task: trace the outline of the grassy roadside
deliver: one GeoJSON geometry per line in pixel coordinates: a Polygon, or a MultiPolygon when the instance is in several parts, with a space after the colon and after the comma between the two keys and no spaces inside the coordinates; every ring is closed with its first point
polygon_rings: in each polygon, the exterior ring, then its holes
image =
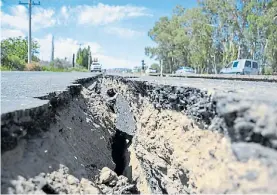
{"type": "Polygon", "coordinates": [[[52,67],[48,66],[50,67],[42,67],[42,70],[41,71],[57,72],[75,72],[73,71],[80,72],[88,72],[88,70],[84,68],[62,68],[52,67]]]}
{"type": "Polygon", "coordinates": [[[9,67],[5,66],[0,66],[0,71],[17,71],[9,67]]]}
{"type": "Polygon", "coordinates": [[[88,72],[88,70],[84,68],[62,68],[47,66],[36,66],[30,67],[30,66],[26,68],[23,70],[18,70],[11,68],[7,66],[0,66],[0,71],[36,71],[53,72],[88,72]]]}

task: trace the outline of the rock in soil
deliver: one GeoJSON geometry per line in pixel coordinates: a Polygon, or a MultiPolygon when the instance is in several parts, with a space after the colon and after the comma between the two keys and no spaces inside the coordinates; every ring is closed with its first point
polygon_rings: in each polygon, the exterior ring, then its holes
{"type": "Polygon", "coordinates": [[[98,182],[93,182],[88,179],[84,178],[79,179],[69,174],[69,169],[61,164],[60,169],[51,173],[46,174],[42,173],[32,178],[27,179],[23,177],[19,176],[17,180],[13,180],[12,183],[13,187],[9,188],[8,191],[9,194],[112,194],[129,194],[136,193],[136,186],[129,183],[127,178],[123,176],[117,176],[115,172],[105,166],[100,172],[100,175],[95,177],[98,178],[98,182]]]}

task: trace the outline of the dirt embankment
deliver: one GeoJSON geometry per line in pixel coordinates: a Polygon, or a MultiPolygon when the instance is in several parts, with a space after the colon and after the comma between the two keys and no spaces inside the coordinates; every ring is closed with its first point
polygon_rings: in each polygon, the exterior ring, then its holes
{"type": "Polygon", "coordinates": [[[163,193],[256,193],[269,192],[274,193],[277,189],[274,184],[277,180],[277,173],[276,132],[277,127],[276,120],[277,114],[276,109],[263,102],[249,102],[228,97],[219,96],[211,92],[207,92],[192,88],[179,87],[160,85],[153,85],[146,82],[135,81],[116,78],[104,82],[118,89],[118,93],[124,96],[130,104],[136,119],[137,129],[130,148],[131,160],[129,164],[133,173],[142,172],[144,176],[143,178],[137,175],[132,179],[142,183],[146,181],[148,188],[143,192],[163,193]]]}
{"type": "Polygon", "coordinates": [[[19,193],[35,192],[54,193],[204,193],[277,193],[277,189],[274,185],[277,181],[277,137],[276,110],[265,103],[257,102],[246,102],[190,88],[157,85],[113,76],[82,81],[75,85],[71,86],[68,91],[58,94],[54,93],[45,98],[50,100],[48,105],[28,111],[23,114],[11,113],[2,117],[2,169],[2,192],[19,193]]]}

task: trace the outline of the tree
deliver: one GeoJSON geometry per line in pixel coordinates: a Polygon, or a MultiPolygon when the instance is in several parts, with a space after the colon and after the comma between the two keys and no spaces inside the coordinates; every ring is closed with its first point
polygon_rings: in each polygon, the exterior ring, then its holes
{"type": "Polygon", "coordinates": [[[228,0],[224,1],[220,0],[198,0],[198,7],[188,9],[178,6],[174,9],[171,17],[161,17],[149,31],[149,37],[156,43],[156,47],[145,47],[145,54],[151,58],[158,60],[163,60],[164,68],[165,72],[170,73],[175,70],[180,66],[187,65],[194,67],[199,73],[208,72],[218,73],[216,72],[228,63],[236,59],[250,58],[258,61],[260,65],[269,65],[277,72],[277,26],[274,21],[277,11],[277,1],[271,0],[228,0]]]}
{"type": "Polygon", "coordinates": [[[83,63],[83,59],[82,50],[80,47],[77,52],[76,61],[76,62],[78,65],[82,65],[83,63]]]}
{"type": "Polygon", "coordinates": [[[90,55],[90,62],[92,62],[92,58],[90,48],[90,46],[86,47],[88,48],[82,48],[84,49],[79,48],[78,52],[77,50],[76,63],[79,64],[80,66],[84,66],[82,67],[86,68],[88,67],[88,58],[90,55]]]}
{"type": "Polygon", "coordinates": [[[160,72],[160,68],[159,64],[155,63],[154,63],[149,67],[152,69],[157,70],[155,71],[160,72]]]}
{"type": "Polygon", "coordinates": [[[211,68],[209,66],[211,59],[212,37],[212,32],[213,28],[209,23],[209,19],[203,14],[201,9],[199,8],[192,8],[194,9],[187,10],[183,17],[184,17],[184,21],[187,26],[189,25],[189,27],[186,31],[190,41],[189,42],[188,48],[189,48],[188,54],[189,64],[197,70],[197,72],[202,73],[209,68],[211,68]]]}
{"type": "Polygon", "coordinates": [[[182,60],[186,61],[186,57],[183,54],[187,51],[183,44],[186,42],[184,38],[185,34],[181,26],[181,22],[179,16],[183,11],[181,7],[176,7],[174,19],[171,19],[167,17],[163,17],[157,22],[156,22],[154,27],[149,31],[149,35],[152,40],[157,43],[158,46],[156,48],[146,47],[145,50],[145,54],[154,59],[163,61],[163,65],[165,68],[165,73],[170,73],[176,69],[177,69],[182,60]]]}
{"type": "MultiPolygon", "coordinates": [[[[27,64],[28,56],[28,43],[26,38],[18,37],[14,38],[11,38],[5,39],[1,41],[1,64],[8,67],[12,69],[21,70],[25,69],[24,68],[26,62],[27,64]]],[[[35,61],[39,61],[39,58],[34,54],[38,53],[39,46],[37,42],[37,41],[32,40],[32,60],[35,61]]]]}

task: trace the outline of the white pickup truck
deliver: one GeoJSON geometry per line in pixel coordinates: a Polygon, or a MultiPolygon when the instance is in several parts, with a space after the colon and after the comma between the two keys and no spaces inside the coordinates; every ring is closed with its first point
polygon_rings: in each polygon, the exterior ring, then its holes
{"type": "Polygon", "coordinates": [[[93,72],[102,72],[102,65],[97,61],[99,60],[94,60],[91,65],[90,67],[90,71],[93,72]]]}

